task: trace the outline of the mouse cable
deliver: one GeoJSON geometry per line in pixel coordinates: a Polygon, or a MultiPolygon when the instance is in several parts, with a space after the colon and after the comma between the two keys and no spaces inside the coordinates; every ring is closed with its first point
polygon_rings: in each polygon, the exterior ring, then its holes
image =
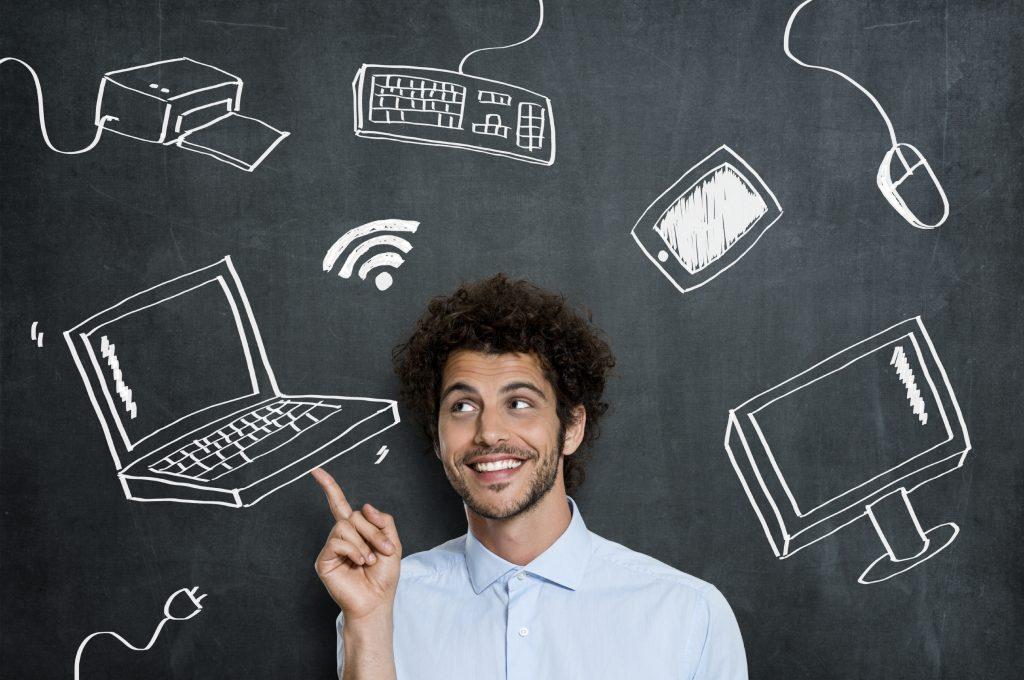
{"type": "Polygon", "coordinates": [[[479,52],[493,50],[505,49],[517,46],[528,42],[538,34],[543,24],[544,18],[544,0],[538,0],[539,6],[539,17],[537,25],[532,33],[527,37],[517,42],[511,44],[499,46],[485,47],[474,50],[466,54],[459,63],[458,70],[459,73],[464,73],[463,69],[466,61],[473,55],[479,52]]]}
{"type": "Polygon", "coordinates": [[[814,0],[806,0],[794,9],[790,16],[786,26],[783,38],[783,45],[786,56],[799,65],[806,68],[825,71],[839,76],[851,84],[866,96],[875,106],[885,123],[891,142],[891,147],[897,147],[898,143],[893,126],[887,114],[879,102],[871,93],[852,78],[844,73],[824,66],[807,63],[794,56],[790,49],[790,33],[797,15],[802,9],[814,0]]]}
{"type": "Polygon", "coordinates": [[[55,148],[50,139],[46,127],[41,83],[35,71],[28,63],[13,57],[2,57],[0,61],[0,66],[9,61],[22,65],[27,69],[33,80],[37,96],[37,106],[40,130],[45,143],[51,150],[61,154],[72,155],[84,153],[91,150],[97,145],[104,130],[104,123],[109,120],[118,120],[112,116],[104,116],[99,123],[93,140],[85,147],[78,150],[68,151],[55,148]]]}

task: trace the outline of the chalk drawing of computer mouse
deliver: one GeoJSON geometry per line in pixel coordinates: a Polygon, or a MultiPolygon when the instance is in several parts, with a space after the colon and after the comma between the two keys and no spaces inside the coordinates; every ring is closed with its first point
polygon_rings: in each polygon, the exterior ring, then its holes
{"type": "Polygon", "coordinates": [[[792,61],[806,68],[825,71],[839,76],[854,86],[871,101],[881,116],[887,128],[891,145],[882,160],[877,173],[876,182],[880,192],[901,217],[918,229],[933,229],[943,224],[949,215],[949,202],[937,177],[922,153],[913,145],[899,142],[889,117],[877,99],[866,89],[845,73],[827,67],[807,63],[794,56],[790,49],[790,33],[798,13],[814,0],[804,0],[790,15],[784,34],[783,43],[785,53],[792,61]],[[941,203],[941,215],[937,217],[938,208],[941,203]],[[926,217],[922,215],[922,210],[930,214],[926,217]]]}
{"type": "MultiPolygon", "coordinates": [[[[879,167],[876,182],[881,193],[898,213],[913,226],[923,229],[935,228],[945,221],[949,213],[949,202],[932,168],[917,148],[907,143],[895,143],[885,155],[879,167]],[[919,185],[927,180],[931,192],[938,195],[942,205],[942,216],[931,223],[927,223],[914,212],[901,192],[900,187],[915,179],[919,185]]],[[[930,193],[923,189],[921,193],[930,193]]]]}

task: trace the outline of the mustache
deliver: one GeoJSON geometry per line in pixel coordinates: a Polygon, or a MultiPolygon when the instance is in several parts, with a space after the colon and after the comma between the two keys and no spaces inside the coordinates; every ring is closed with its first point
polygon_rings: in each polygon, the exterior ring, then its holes
{"type": "Polygon", "coordinates": [[[512,455],[526,459],[536,458],[538,454],[534,450],[523,449],[506,444],[499,444],[498,446],[492,447],[478,447],[469,451],[463,456],[462,461],[465,461],[477,456],[482,456],[498,454],[512,455]]]}

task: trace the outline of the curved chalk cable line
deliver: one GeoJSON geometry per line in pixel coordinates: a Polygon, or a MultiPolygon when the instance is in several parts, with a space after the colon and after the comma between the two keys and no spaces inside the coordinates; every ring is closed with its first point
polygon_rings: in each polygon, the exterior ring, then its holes
{"type": "Polygon", "coordinates": [[[116,631],[99,631],[92,633],[82,640],[76,653],[74,664],[74,680],[79,680],[81,657],[89,641],[96,637],[103,635],[111,635],[125,646],[133,651],[147,651],[153,647],[163,628],[169,621],[174,620],[182,621],[187,620],[198,614],[203,609],[199,603],[206,595],[195,598],[195,592],[198,588],[189,589],[183,588],[176,591],[164,602],[164,617],[160,620],[146,645],[141,647],[133,645],[116,631]],[[169,612],[171,602],[182,592],[190,594],[197,609],[186,617],[176,617],[169,612]]]}
{"type": "Polygon", "coordinates": [[[13,57],[2,57],[0,61],[0,65],[10,61],[17,63],[25,67],[31,76],[36,90],[37,100],[38,119],[41,133],[46,146],[55,152],[66,155],[72,155],[84,153],[93,149],[98,143],[104,130],[103,123],[116,118],[109,116],[104,116],[97,127],[93,140],[84,148],[72,151],[67,151],[56,148],[52,143],[48,134],[45,119],[43,98],[39,79],[35,71],[28,63],[13,57]]]}
{"type": "Polygon", "coordinates": [[[112,631],[101,631],[95,632],[86,637],[80,644],[75,658],[74,667],[74,676],[75,680],[79,680],[79,674],[81,657],[88,642],[95,637],[103,635],[110,635],[114,637],[124,645],[133,651],[147,651],[152,648],[159,636],[162,629],[171,619],[169,618],[163,618],[157,626],[147,644],[142,647],[136,647],[129,642],[122,636],[116,632],[112,631]]]}
{"type": "Polygon", "coordinates": [[[517,42],[506,45],[479,48],[468,53],[461,60],[458,67],[458,72],[463,73],[464,65],[467,60],[473,55],[479,52],[493,50],[507,49],[513,47],[526,43],[536,36],[539,32],[543,24],[544,18],[544,0],[538,0],[539,6],[539,15],[538,22],[533,32],[527,37],[517,42]]]}
{"type": "Polygon", "coordinates": [[[806,0],[794,9],[790,16],[786,26],[783,39],[784,54],[798,65],[810,69],[826,71],[842,78],[855,87],[870,100],[884,120],[893,147],[898,145],[893,125],[887,114],[879,102],[869,91],[848,75],[840,71],[823,66],[807,63],[799,59],[791,52],[789,42],[791,29],[799,12],[814,0],[806,0]]]}

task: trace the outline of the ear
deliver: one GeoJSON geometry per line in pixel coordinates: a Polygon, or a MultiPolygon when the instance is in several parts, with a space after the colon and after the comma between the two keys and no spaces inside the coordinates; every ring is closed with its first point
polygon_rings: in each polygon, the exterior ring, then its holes
{"type": "Polygon", "coordinates": [[[578,405],[573,408],[573,420],[570,424],[566,426],[564,443],[562,451],[563,455],[570,455],[574,453],[582,443],[585,431],[586,421],[586,411],[584,405],[578,405]]]}

